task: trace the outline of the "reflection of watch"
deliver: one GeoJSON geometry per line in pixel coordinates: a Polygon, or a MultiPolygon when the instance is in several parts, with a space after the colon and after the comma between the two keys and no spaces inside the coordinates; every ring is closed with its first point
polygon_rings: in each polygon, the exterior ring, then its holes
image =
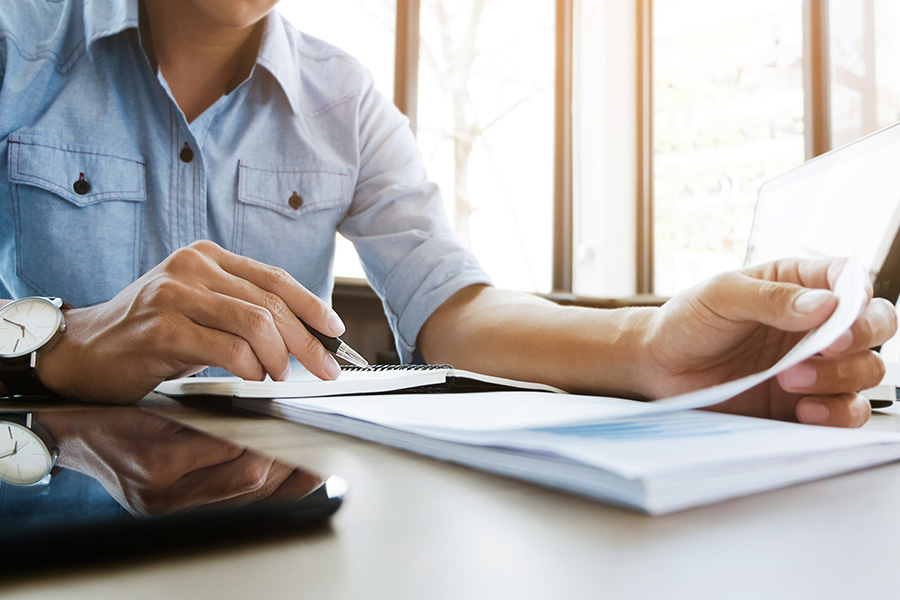
{"type": "Polygon", "coordinates": [[[51,392],[40,383],[35,371],[37,355],[51,348],[66,328],[61,308],[63,304],[60,298],[26,297],[12,302],[0,308],[0,380],[5,386],[9,396],[50,396],[51,392]]]}
{"type": "Polygon", "coordinates": [[[48,432],[34,422],[32,413],[9,413],[0,415],[0,480],[16,485],[31,485],[49,482],[50,473],[54,466],[59,452],[48,432]]]}

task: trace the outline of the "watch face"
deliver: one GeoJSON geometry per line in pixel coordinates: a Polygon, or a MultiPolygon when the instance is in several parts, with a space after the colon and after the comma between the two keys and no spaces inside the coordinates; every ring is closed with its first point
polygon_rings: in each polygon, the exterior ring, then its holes
{"type": "Polygon", "coordinates": [[[53,460],[50,452],[40,438],[29,429],[17,424],[0,421],[0,480],[19,485],[29,485],[39,482],[46,477],[52,468],[53,460]]]}
{"type": "Polygon", "coordinates": [[[36,297],[31,297],[18,300],[0,308],[0,357],[11,358],[26,355],[41,347],[58,332],[61,322],[61,314],[58,308],[47,299],[36,297]]]}

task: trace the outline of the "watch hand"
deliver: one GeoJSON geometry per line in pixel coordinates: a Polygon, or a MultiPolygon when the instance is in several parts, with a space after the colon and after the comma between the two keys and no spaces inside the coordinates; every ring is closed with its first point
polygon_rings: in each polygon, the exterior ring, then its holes
{"type": "Polygon", "coordinates": [[[22,330],[22,336],[24,337],[26,330],[25,326],[22,325],[16,322],[10,320],[6,318],[3,318],[3,320],[18,327],[22,330]]]}
{"type": "Polygon", "coordinates": [[[0,459],[3,459],[14,455],[17,454],[18,450],[17,446],[18,442],[16,441],[14,445],[14,447],[12,451],[3,455],[0,455],[0,459]]]}

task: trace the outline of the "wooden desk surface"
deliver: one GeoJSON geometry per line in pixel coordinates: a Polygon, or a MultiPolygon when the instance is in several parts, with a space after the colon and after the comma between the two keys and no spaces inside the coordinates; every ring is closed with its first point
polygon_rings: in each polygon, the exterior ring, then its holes
{"type": "MultiPolygon", "coordinates": [[[[900,546],[900,463],[659,517],[651,517],[361,441],[262,416],[203,410],[160,399],[142,405],[189,425],[237,441],[321,472],[339,474],[351,483],[347,501],[328,527],[287,539],[171,558],[161,557],[130,566],[98,566],[67,573],[49,573],[38,580],[0,583],[1,598],[131,599],[182,598],[526,598],[801,598],[895,597],[900,546]]],[[[900,431],[899,413],[876,414],[867,427],[900,431]]]]}

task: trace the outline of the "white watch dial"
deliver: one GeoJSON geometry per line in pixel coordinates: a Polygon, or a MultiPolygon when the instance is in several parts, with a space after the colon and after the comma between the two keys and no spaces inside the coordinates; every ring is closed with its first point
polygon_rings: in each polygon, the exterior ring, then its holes
{"type": "Polygon", "coordinates": [[[61,323],[59,309],[47,299],[36,297],[20,299],[0,308],[0,357],[16,357],[28,354],[41,347],[57,333],[61,323]]]}
{"type": "Polygon", "coordinates": [[[36,434],[29,429],[17,424],[0,421],[0,480],[19,485],[29,485],[39,482],[49,474],[53,465],[52,455],[43,442],[36,434]]]}

